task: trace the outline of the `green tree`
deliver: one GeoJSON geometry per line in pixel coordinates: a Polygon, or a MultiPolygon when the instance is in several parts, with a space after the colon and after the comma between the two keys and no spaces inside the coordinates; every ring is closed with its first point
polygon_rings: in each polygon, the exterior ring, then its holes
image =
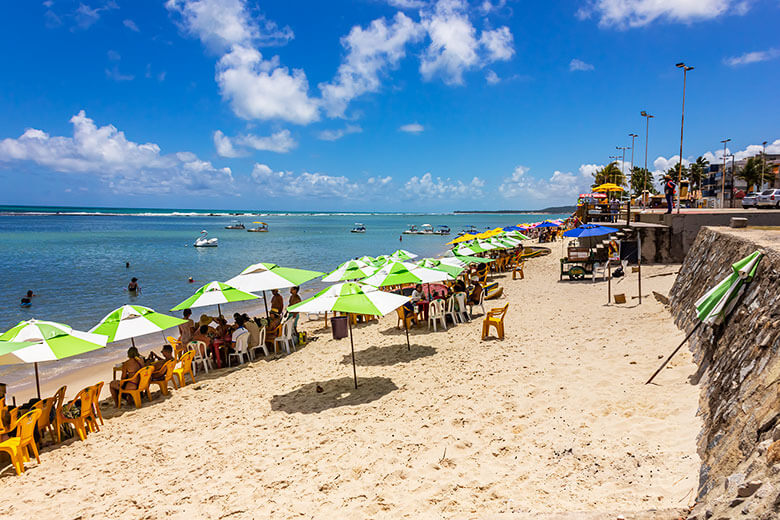
{"type": "Polygon", "coordinates": [[[641,196],[642,192],[646,187],[650,194],[657,194],[658,190],[656,189],[652,172],[638,166],[634,166],[631,175],[631,185],[633,189],[633,196],[641,196]]]}
{"type": "Polygon", "coordinates": [[[701,184],[702,178],[708,170],[709,165],[709,161],[700,155],[695,162],[690,164],[687,170],[687,176],[691,183],[691,193],[695,190],[701,190],[701,184]]]}
{"type": "Polygon", "coordinates": [[[745,165],[737,171],[735,175],[747,182],[747,191],[749,192],[753,191],[753,186],[758,186],[761,178],[761,159],[757,156],[747,158],[745,165]]]}
{"type": "Polygon", "coordinates": [[[592,187],[595,187],[605,183],[614,183],[620,186],[625,186],[625,177],[621,172],[616,162],[612,162],[594,173],[594,182],[592,187]]]}

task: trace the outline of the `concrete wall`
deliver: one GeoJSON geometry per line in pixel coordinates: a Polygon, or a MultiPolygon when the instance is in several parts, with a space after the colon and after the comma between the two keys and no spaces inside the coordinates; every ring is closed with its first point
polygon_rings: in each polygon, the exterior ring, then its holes
{"type": "Polygon", "coordinates": [[[698,322],[693,302],[731,272],[731,264],[759,248],[766,252],[755,279],[746,289],[739,304],[722,327],[701,326],[689,344],[699,368],[692,381],[701,383],[700,410],[704,425],[699,437],[698,449],[702,462],[697,506],[690,518],[703,519],[747,518],[765,520],[780,518],[780,355],[780,231],[744,230],[703,227],[690,249],[670,294],[671,311],[681,329],[691,331],[698,322]]]}

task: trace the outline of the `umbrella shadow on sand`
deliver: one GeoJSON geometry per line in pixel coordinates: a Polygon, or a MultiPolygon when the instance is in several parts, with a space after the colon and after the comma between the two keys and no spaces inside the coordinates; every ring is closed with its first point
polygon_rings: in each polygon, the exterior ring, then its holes
{"type": "MultiPolygon", "coordinates": [[[[408,363],[421,358],[433,356],[438,351],[430,346],[419,345],[415,344],[411,345],[411,350],[408,350],[406,344],[402,344],[382,347],[373,346],[364,350],[356,351],[355,355],[356,359],[356,364],[360,366],[390,366],[402,363],[408,363]]],[[[352,356],[349,354],[343,356],[341,363],[347,365],[352,364],[352,356]]]]}
{"type": "Polygon", "coordinates": [[[354,380],[350,376],[321,382],[312,382],[286,394],[276,395],[271,398],[270,402],[272,411],[282,411],[288,413],[319,413],[329,409],[347,406],[354,406],[373,402],[398,389],[394,382],[390,379],[385,377],[358,378],[359,387],[354,389],[354,380]],[[318,387],[322,389],[321,393],[316,392],[318,387]]]}

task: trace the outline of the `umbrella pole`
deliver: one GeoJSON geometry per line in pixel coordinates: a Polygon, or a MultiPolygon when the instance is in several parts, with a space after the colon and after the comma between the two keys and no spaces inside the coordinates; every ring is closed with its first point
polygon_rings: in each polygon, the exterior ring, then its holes
{"type": "Polygon", "coordinates": [[[607,260],[608,274],[608,305],[611,301],[611,260],[609,259],[607,260]]]}
{"type": "Polygon", "coordinates": [[[132,347],[135,347],[134,339],[133,337],[129,338],[131,339],[131,343],[132,347]]]}
{"type": "Polygon", "coordinates": [[[410,344],[408,327],[408,323],[406,317],[406,311],[404,308],[403,312],[404,316],[404,326],[406,335],[408,351],[410,351],[410,344]]]}
{"type": "Polygon", "coordinates": [[[219,303],[218,305],[218,313],[219,317],[222,317],[221,307],[219,303]]]}
{"type": "Polygon", "coordinates": [[[705,322],[699,321],[697,325],[691,331],[680,344],[669,356],[663,363],[654,373],[645,384],[650,384],[653,380],[661,371],[667,364],[672,358],[683,346],[690,338],[699,327],[705,322]]]}
{"type": "Polygon", "coordinates": [[[267,320],[269,318],[269,314],[267,304],[266,296],[266,292],[267,291],[263,290],[263,294],[264,306],[267,320]]]}
{"type": "Polygon", "coordinates": [[[358,388],[358,384],[356,372],[356,365],[354,347],[352,332],[351,322],[349,314],[347,314],[348,323],[350,340],[353,369],[354,383],[356,389],[358,388]]]}
{"type": "Polygon", "coordinates": [[[637,259],[638,267],[638,290],[639,294],[638,295],[639,303],[641,306],[642,300],[641,277],[641,235],[637,229],[638,247],[637,259]]]}
{"type": "Polygon", "coordinates": [[[34,364],[37,394],[39,401],[41,398],[39,376],[38,363],[36,362],[34,364]]]}

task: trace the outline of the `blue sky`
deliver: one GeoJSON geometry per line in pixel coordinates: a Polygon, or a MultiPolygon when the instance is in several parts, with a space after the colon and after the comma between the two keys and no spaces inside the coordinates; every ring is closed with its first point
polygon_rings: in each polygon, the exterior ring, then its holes
{"type": "Polygon", "coordinates": [[[780,8],[776,0],[596,0],[592,2],[546,2],[438,0],[268,1],[231,0],[101,1],[50,0],[43,2],[14,1],[6,3],[0,29],[4,60],[0,81],[0,178],[4,187],[0,203],[296,210],[400,210],[521,209],[573,203],[577,193],[588,188],[591,173],[637,133],[635,164],[644,161],[645,109],[656,117],[650,123],[649,167],[662,171],[678,160],[682,72],[673,65],[682,60],[696,68],[688,74],[684,159],[704,154],[718,161],[721,139],[732,138],[730,150],[741,156],[753,154],[762,141],[769,141],[768,151],[780,152],[779,118],[780,46],[776,39],[780,8]]]}

